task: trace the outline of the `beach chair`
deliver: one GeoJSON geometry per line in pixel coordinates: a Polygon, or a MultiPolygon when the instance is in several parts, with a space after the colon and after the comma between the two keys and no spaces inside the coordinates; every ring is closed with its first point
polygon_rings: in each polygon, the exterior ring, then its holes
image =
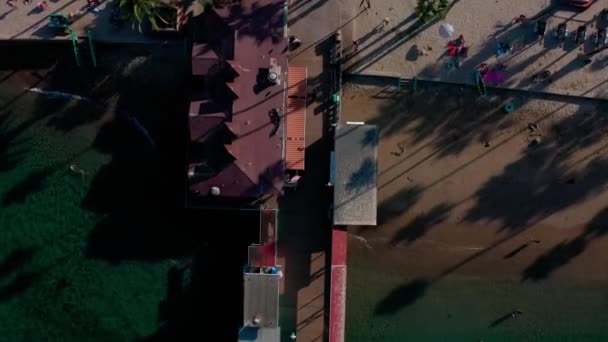
{"type": "Polygon", "coordinates": [[[579,26],[574,37],[575,44],[578,45],[584,43],[587,37],[587,29],[586,25],[582,25],[580,26],[579,26]]]}
{"type": "Polygon", "coordinates": [[[603,45],[608,44],[608,39],[607,32],[605,28],[601,28],[603,29],[599,29],[597,33],[595,34],[593,38],[595,47],[598,48],[603,45]]]}
{"type": "Polygon", "coordinates": [[[546,30],[546,22],[541,20],[540,20],[535,23],[534,31],[538,36],[542,38],[545,34],[546,30]]]}
{"type": "Polygon", "coordinates": [[[559,43],[563,43],[565,41],[569,34],[569,32],[565,23],[560,23],[557,28],[555,32],[555,35],[559,43]]]}
{"type": "Polygon", "coordinates": [[[50,28],[62,30],[64,31],[68,29],[71,23],[71,16],[69,15],[62,14],[56,13],[54,13],[49,15],[49,24],[48,24],[50,28]]]}
{"type": "Polygon", "coordinates": [[[548,70],[544,70],[540,72],[533,75],[531,80],[533,85],[537,85],[547,80],[549,80],[551,76],[551,72],[548,70]]]}

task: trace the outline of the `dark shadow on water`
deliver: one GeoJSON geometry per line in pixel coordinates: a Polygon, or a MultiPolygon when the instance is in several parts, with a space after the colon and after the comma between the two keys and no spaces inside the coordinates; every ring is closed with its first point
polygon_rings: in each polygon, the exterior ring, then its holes
{"type": "Polygon", "coordinates": [[[203,234],[190,229],[185,229],[180,219],[180,213],[163,207],[151,207],[145,208],[134,208],[121,211],[114,211],[99,222],[90,234],[85,255],[89,258],[102,259],[114,263],[126,260],[159,261],[163,259],[181,257],[191,255],[197,243],[201,241],[203,234]]]}
{"type": "Polygon", "coordinates": [[[510,312],[498,318],[492,322],[489,326],[491,328],[495,327],[504,323],[509,320],[514,318],[513,315],[514,314],[510,312]]]}
{"type": "MultiPolygon", "coordinates": [[[[242,214],[210,212],[191,213],[193,215],[187,220],[194,224],[192,230],[204,231],[207,242],[199,242],[186,262],[172,267],[167,275],[170,280],[166,298],[159,305],[161,326],[156,332],[139,341],[177,341],[208,340],[210,331],[213,331],[213,340],[230,341],[237,340],[238,327],[242,322],[243,281],[242,268],[247,257],[247,246],[256,240],[258,234],[256,218],[260,217],[252,214],[242,214]],[[226,227],[238,228],[240,233],[236,237],[233,231],[213,232],[203,229],[204,222],[225,222],[226,227]],[[211,312],[218,309],[224,313],[216,315],[211,312]]],[[[172,229],[168,229],[166,234],[171,234],[172,229]]]]}
{"type": "Polygon", "coordinates": [[[431,280],[424,278],[418,278],[408,283],[400,286],[394,289],[387,295],[375,306],[375,315],[386,315],[395,314],[402,309],[413,304],[418,300],[425,295],[431,284],[431,280]]]}
{"type": "Polygon", "coordinates": [[[2,200],[2,206],[6,207],[12,204],[21,203],[25,201],[27,197],[34,193],[41,191],[48,176],[49,176],[55,171],[50,168],[46,168],[32,172],[25,178],[10,188],[5,194],[2,200]]]}
{"type": "MultiPolygon", "coordinates": [[[[55,128],[64,132],[68,132],[80,126],[94,122],[100,119],[105,112],[106,108],[102,106],[94,106],[88,101],[84,100],[80,100],[75,103],[63,108],[60,114],[53,115],[47,123],[47,125],[55,128]]],[[[63,102],[64,103],[68,101],[64,100],[60,100],[59,103],[63,102]]]]}
{"type": "Polygon", "coordinates": [[[0,116],[0,172],[11,170],[16,167],[27,154],[28,149],[27,146],[29,139],[19,137],[22,132],[30,125],[30,121],[13,127],[11,120],[14,119],[13,112],[9,110],[0,116]]]}
{"type": "Polygon", "coordinates": [[[35,283],[41,278],[41,274],[37,273],[29,272],[27,273],[22,273],[18,275],[10,282],[6,285],[0,287],[0,302],[8,300],[26,291],[35,283]]]}
{"type": "Polygon", "coordinates": [[[111,162],[102,167],[94,176],[90,190],[83,200],[83,204],[87,209],[98,212],[108,212],[115,209],[125,209],[131,207],[140,207],[149,205],[158,200],[168,200],[162,196],[169,191],[168,186],[173,185],[168,176],[163,179],[162,173],[164,169],[160,158],[141,135],[131,126],[125,117],[120,117],[108,123],[101,128],[93,144],[94,148],[104,153],[109,153],[113,156],[111,162]]]}
{"type": "Polygon", "coordinates": [[[14,250],[8,255],[4,259],[0,264],[0,278],[8,275],[12,272],[18,269],[30,261],[38,249],[33,247],[29,247],[27,248],[19,248],[14,250]]]}

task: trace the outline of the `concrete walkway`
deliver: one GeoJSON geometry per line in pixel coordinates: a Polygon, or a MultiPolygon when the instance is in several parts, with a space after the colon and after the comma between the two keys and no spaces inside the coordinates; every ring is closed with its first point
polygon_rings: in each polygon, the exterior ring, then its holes
{"type": "Polygon", "coordinates": [[[308,88],[306,130],[306,172],[296,192],[286,194],[285,198],[279,203],[280,211],[278,240],[279,264],[284,265],[285,274],[280,304],[281,314],[282,340],[290,341],[289,336],[294,331],[298,342],[326,341],[329,331],[329,298],[331,225],[328,217],[330,190],[325,186],[329,178],[329,140],[324,133],[327,129],[326,117],[327,101],[330,97],[327,71],[330,48],[336,30],[341,29],[345,41],[352,39],[352,20],[356,15],[348,1],[330,0],[293,0],[289,7],[289,34],[297,36],[302,42],[301,48],[289,53],[289,65],[307,66],[308,70],[308,88]]]}

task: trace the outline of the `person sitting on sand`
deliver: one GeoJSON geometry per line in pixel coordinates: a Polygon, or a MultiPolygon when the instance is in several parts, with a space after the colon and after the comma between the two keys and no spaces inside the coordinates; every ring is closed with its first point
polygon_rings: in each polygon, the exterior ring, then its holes
{"type": "Polygon", "coordinates": [[[15,0],[9,0],[5,3],[8,3],[6,4],[12,8],[17,8],[17,1],[15,0]]]}
{"type": "Polygon", "coordinates": [[[479,66],[478,70],[481,75],[482,76],[483,76],[489,71],[489,67],[486,63],[483,63],[479,66]]]}
{"type": "Polygon", "coordinates": [[[42,11],[48,7],[48,2],[45,0],[42,1],[37,3],[37,4],[36,8],[41,11],[42,11]]]}
{"type": "Polygon", "coordinates": [[[526,16],[522,14],[512,19],[511,24],[514,24],[521,23],[525,22],[527,18],[526,17],[526,16]]]}
{"type": "Polygon", "coordinates": [[[465,42],[464,37],[461,33],[461,35],[459,35],[458,39],[457,39],[453,42],[458,46],[464,46],[465,42]]]}
{"type": "Polygon", "coordinates": [[[94,8],[100,4],[100,0],[87,0],[87,4],[89,8],[94,8]]]}

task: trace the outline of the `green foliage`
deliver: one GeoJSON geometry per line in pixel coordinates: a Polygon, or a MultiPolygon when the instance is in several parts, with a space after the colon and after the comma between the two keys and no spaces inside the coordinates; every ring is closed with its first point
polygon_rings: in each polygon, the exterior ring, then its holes
{"type": "Polygon", "coordinates": [[[442,18],[446,15],[449,4],[449,0],[418,0],[417,5],[415,9],[416,14],[421,20],[426,21],[435,17],[439,17],[442,18]]]}
{"type": "Polygon", "coordinates": [[[239,0],[197,0],[204,8],[215,7],[220,7],[233,4],[238,3],[241,1],[239,0]]]}
{"type": "Polygon", "coordinates": [[[151,25],[154,30],[159,30],[159,26],[158,19],[165,23],[169,23],[159,15],[158,8],[167,5],[159,0],[120,0],[120,7],[123,19],[128,20],[135,19],[140,33],[142,30],[142,24],[147,20],[151,25]]]}

